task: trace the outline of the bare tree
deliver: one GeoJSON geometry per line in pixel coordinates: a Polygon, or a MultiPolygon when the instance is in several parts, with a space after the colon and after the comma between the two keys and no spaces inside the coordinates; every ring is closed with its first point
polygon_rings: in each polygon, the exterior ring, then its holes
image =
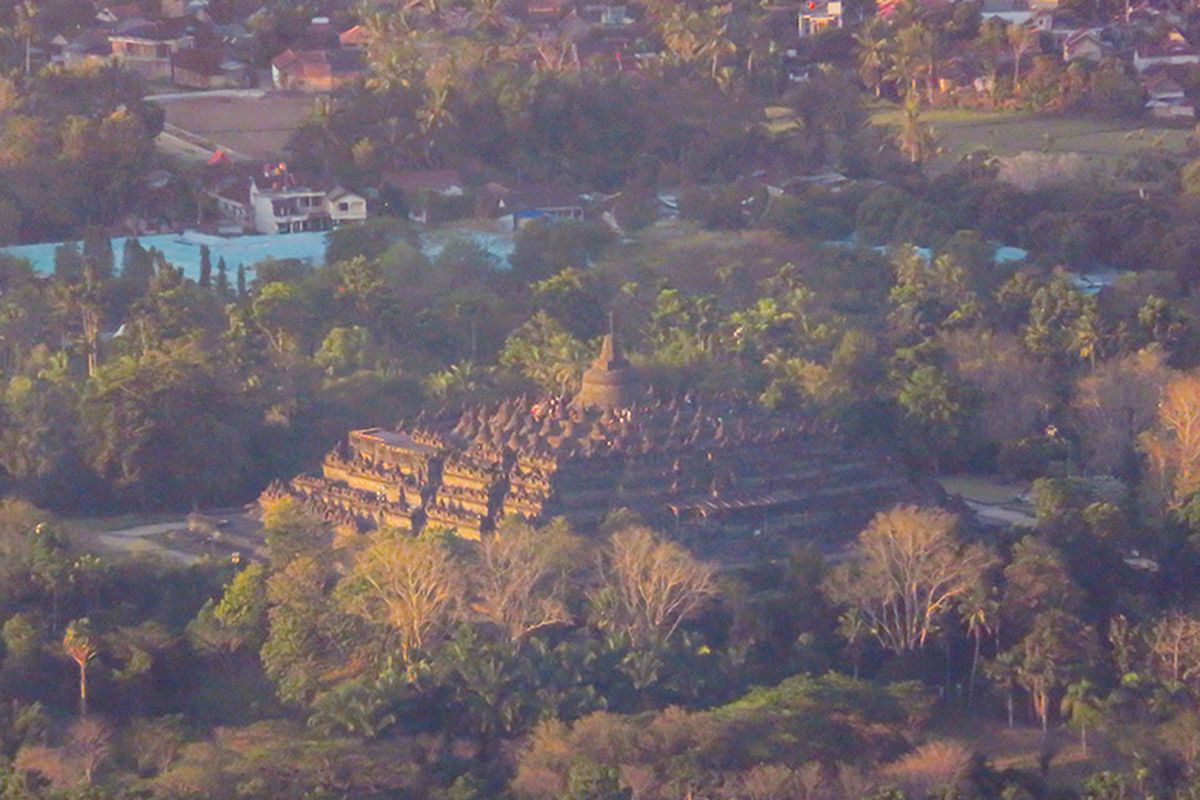
{"type": "Polygon", "coordinates": [[[1159,399],[1163,388],[1176,373],[1166,366],[1163,352],[1155,346],[1123,357],[1105,362],[1079,380],[1072,406],[1080,427],[1085,458],[1092,469],[1110,472],[1125,465],[1133,455],[1138,435],[1153,426],[1159,399]]]}
{"type": "Polygon", "coordinates": [[[947,332],[940,337],[954,363],[956,371],[979,393],[982,404],[980,422],[988,439],[997,441],[1016,440],[1039,432],[1043,427],[1056,401],[1056,377],[1050,367],[1029,355],[1022,342],[1014,336],[973,330],[947,332]]]}
{"type": "Polygon", "coordinates": [[[407,662],[414,651],[424,648],[433,636],[451,620],[455,607],[463,593],[461,568],[441,542],[433,539],[415,538],[385,530],[376,534],[373,543],[359,555],[351,573],[339,588],[351,611],[371,621],[391,627],[397,635],[402,658],[407,662]]]}
{"type": "Polygon", "coordinates": [[[1140,444],[1149,461],[1152,474],[1156,479],[1163,497],[1171,507],[1178,507],[1200,490],[1200,374],[1185,374],[1166,384],[1158,409],[1158,424],[1155,430],[1142,434],[1140,444]]]}
{"type": "Polygon", "coordinates": [[[982,579],[982,573],[993,563],[994,555],[980,544],[966,545],[957,535],[957,516],[940,509],[924,509],[914,506],[898,506],[888,511],[879,513],[859,536],[853,560],[834,570],[826,584],[826,590],[832,601],[857,608],[867,620],[870,628],[883,646],[898,653],[909,652],[923,648],[943,617],[982,579]]]}
{"type": "Polygon", "coordinates": [[[1026,26],[1014,23],[1009,25],[1006,31],[1007,38],[1014,60],[1014,77],[1013,86],[1015,91],[1019,91],[1021,82],[1021,63],[1023,55],[1037,45],[1037,34],[1026,26]]]}
{"type": "Polygon", "coordinates": [[[84,782],[88,785],[92,785],[96,773],[110,757],[112,750],[112,729],[108,724],[95,717],[87,717],[74,722],[67,731],[65,749],[68,756],[78,763],[84,782]]]}
{"type": "Polygon", "coordinates": [[[1163,676],[1177,682],[1194,685],[1200,677],[1200,619],[1178,612],[1172,612],[1157,622],[1149,632],[1149,646],[1155,666],[1163,676]]]}
{"type": "Polygon", "coordinates": [[[663,644],[674,635],[681,623],[693,615],[716,594],[715,570],[712,566],[697,559],[681,545],[661,539],[655,532],[643,527],[631,527],[614,532],[600,565],[601,588],[592,598],[593,608],[602,624],[627,635],[635,645],[663,644]]]}
{"type": "Polygon", "coordinates": [[[473,610],[508,633],[510,639],[517,640],[542,627],[571,622],[572,618],[566,603],[572,576],[580,567],[583,542],[565,526],[553,523],[539,530],[523,523],[502,524],[496,534],[481,541],[478,547],[476,564],[471,576],[473,585],[473,610]]]}

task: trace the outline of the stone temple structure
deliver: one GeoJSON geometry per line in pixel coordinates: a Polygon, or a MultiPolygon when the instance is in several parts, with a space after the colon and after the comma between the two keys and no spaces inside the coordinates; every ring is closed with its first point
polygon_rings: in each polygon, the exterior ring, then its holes
{"type": "Polygon", "coordinates": [[[324,458],[319,475],[306,475],[268,488],[265,497],[290,495],[343,529],[361,531],[383,526],[417,530],[437,525],[473,538],[490,532],[501,519],[514,515],[535,522],[563,516],[583,531],[594,527],[611,509],[627,508],[706,551],[720,550],[720,541],[739,532],[761,541],[828,536],[839,538],[860,529],[876,510],[912,496],[910,485],[879,454],[849,449],[825,425],[806,417],[775,414],[753,405],[689,396],[658,400],[638,386],[637,372],[623,356],[612,333],[583,377],[581,392],[574,398],[524,396],[415,419],[389,431],[376,428],[352,431],[347,440],[324,458]]]}

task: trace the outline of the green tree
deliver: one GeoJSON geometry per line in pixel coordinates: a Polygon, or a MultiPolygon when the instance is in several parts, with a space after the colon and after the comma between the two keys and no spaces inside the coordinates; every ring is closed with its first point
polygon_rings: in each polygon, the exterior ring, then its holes
{"type": "Polygon", "coordinates": [[[262,565],[251,565],[237,574],[225,588],[219,602],[207,601],[187,628],[188,636],[199,649],[223,654],[235,652],[243,648],[260,646],[266,630],[267,593],[266,589],[267,573],[262,565]]]}
{"type": "Polygon", "coordinates": [[[261,500],[263,533],[268,555],[274,567],[280,568],[299,556],[314,556],[327,545],[330,526],[323,520],[305,510],[301,504],[291,497],[265,498],[261,500]]]}
{"type": "Polygon", "coordinates": [[[1084,679],[1071,684],[1067,689],[1061,703],[1061,712],[1071,725],[1080,731],[1081,752],[1084,758],[1088,758],[1088,729],[1097,727],[1103,719],[1103,713],[1095,687],[1090,681],[1084,679]]]}
{"type": "Polygon", "coordinates": [[[114,256],[111,239],[104,228],[97,226],[88,226],[84,231],[82,246],[82,256],[85,266],[91,269],[96,280],[105,281],[111,278],[114,273],[114,256]]]}
{"type": "Polygon", "coordinates": [[[217,275],[215,285],[217,296],[223,300],[229,300],[231,289],[228,274],[228,269],[224,258],[220,257],[217,264],[217,275]]]}
{"type": "Polygon", "coordinates": [[[347,630],[325,591],[334,578],[331,563],[310,555],[295,557],[268,579],[268,633],[260,652],[264,672],[274,683],[279,697],[286,703],[307,704],[330,683],[329,677],[346,668],[348,654],[339,631],[347,630]]]}
{"type": "Polygon", "coordinates": [[[621,787],[619,768],[600,765],[588,759],[573,764],[567,776],[565,800],[630,800],[633,796],[631,789],[621,787]]]}
{"type": "Polygon", "coordinates": [[[200,250],[200,259],[198,283],[199,286],[206,289],[210,287],[212,280],[212,263],[210,250],[207,245],[201,245],[200,250]]]}
{"type": "Polygon", "coordinates": [[[45,644],[45,637],[38,619],[31,613],[22,612],[11,616],[0,628],[0,637],[4,645],[4,664],[6,669],[26,670],[35,664],[45,644]]]}
{"type": "Polygon", "coordinates": [[[936,470],[949,458],[963,458],[967,425],[972,409],[972,398],[968,388],[952,373],[933,364],[918,364],[909,371],[900,375],[896,400],[902,412],[910,449],[913,453],[931,462],[936,470]]]}
{"type": "Polygon", "coordinates": [[[873,91],[876,97],[881,96],[884,77],[888,65],[890,44],[885,24],[875,16],[854,35],[859,77],[865,86],[873,91]]]}
{"type": "Polygon", "coordinates": [[[586,268],[614,241],[614,233],[605,224],[568,220],[551,223],[536,221],[522,228],[516,236],[515,249],[509,259],[516,275],[528,282],[544,280],[569,267],[586,268]]]}
{"type": "Polygon", "coordinates": [[[302,289],[289,283],[273,282],[260,287],[252,303],[252,316],[259,328],[266,336],[273,351],[280,355],[295,351],[300,347],[311,330],[314,319],[314,312],[302,289]]]}
{"type": "Polygon", "coordinates": [[[54,253],[54,275],[57,280],[66,283],[76,283],[82,281],[84,273],[84,259],[76,242],[64,242],[56,247],[54,253]]]}
{"type": "Polygon", "coordinates": [[[564,394],[577,391],[582,374],[594,352],[593,348],[573,336],[557,321],[546,312],[540,311],[509,335],[499,355],[499,363],[504,367],[535,383],[545,391],[564,394]]]}
{"type": "Polygon", "coordinates": [[[86,385],[81,406],[83,455],[89,466],[121,494],[137,503],[158,505],[194,503],[204,499],[230,498],[243,489],[251,462],[248,438],[257,423],[252,399],[242,393],[239,383],[196,345],[188,343],[164,351],[152,350],[140,356],[125,356],[102,366],[86,385]]]}
{"type": "Polygon", "coordinates": [[[153,277],[153,265],[148,253],[136,237],[130,237],[125,240],[123,248],[121,279],[123,283],[127,285],[134,296],[140,296],[148,289],[153,277]]]}
{"type": "Polygon", "coordinates": [[[1092,645],[1090,628],[1079,619],[1065,612],[1055,609],[1043,613],[1035,618],[1032,629],[1015,648],[1016,681],[1029,692],[1035,713],[1045,733],[1047,728],[1055,697],[1062,687],[1069,685],[1087,664],[1091,656],[1092,645]]]}
{"type": "Polygon", "coordinates": [[[9,380],[2,397],[5,424],[0,427],[0,465],[25,495],[39,502],[63,499],[69,486],[85,479],[81,474],[78,447],[78,391],[68,369],[66,357],[59,355],[33,377],[17,374],[9,380]]]}
{"type": "Polygon", "coordinates": [[[909,93],[905,99],[899,130],[896,137],[897,145],[910,162],[917,165],[924,163],[938,153],[938,136],[935,130],[922,118],[919,103],[914,94],[909,93]]]}

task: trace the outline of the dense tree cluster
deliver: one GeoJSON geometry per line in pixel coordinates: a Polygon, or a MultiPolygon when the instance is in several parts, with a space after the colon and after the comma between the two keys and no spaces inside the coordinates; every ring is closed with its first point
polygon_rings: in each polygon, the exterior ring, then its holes
{"type": "Polygon", "coordinates": [[[121,220],[123,214],[135,211],[156,219],[171,212],[161,205],[167,197],[167,206],[191,203],[190,194],[175,187],[152,200],[143,179],[153,155],[153,141],[163,125],[163,111],[144,100],[141,82],[133,73],[109,66],[86,70],[45,69],[34,75],[0,77],[0,169],[4,190],[0,194],[0,242],[43,241],[77,237],[87,225],[110,226],[121,220]]]}

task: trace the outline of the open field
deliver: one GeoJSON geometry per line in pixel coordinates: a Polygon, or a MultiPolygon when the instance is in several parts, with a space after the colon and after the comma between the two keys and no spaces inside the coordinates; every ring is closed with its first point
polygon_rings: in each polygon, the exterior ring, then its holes
{"type": "Polygon", "coordinates": [[[939,477],[938,482],[948,493],[960,495],[964,500],[993,505],[1010,505],[1022,502],[1018,499],[1031,488],[1027,482],[1009,482],[998,478],[964,474],[939,477]]]}
{"type": "Polygon", "coordinates": [[[1009,729],[1003,720],[953,712],[949,712],[931,721],[929,733],[930,739],[943,739],[961,742],[968,750],[984,754],[996,769],[1013,768],[1040,772],[1039,758],[1046,750],[1054,754],[1045,777],[1051,786],[1057,788],[1076,788],[1089,775],[1098,770],[1123,768],[1125,764],[1115,763],[1103,731],[1089,731],[1089,755],[1083,754],[1077,732],[1060,727],[1052,728],[1045,739],[1039,728],[1026,722],[1009,729]]]}
{"type": "Polygon", "coordinates": [[[111,556],[148,556],[187,566],[196,563],[203,557],[228,557],[234,554],[251,559],[264,557],[260,523],[243,509],[219,509],[211,512],[211,519],[220,521],[220,531],[189,528],[188,518],[177,513],[132,514],[110,517],[82,517],[65,519],[64,523],[74,547],[82,551],[111,556]]]}
{"type": "MultiPolygon", "coordinates": [[[[1169,154],[1184,155],[1191,130],[1187,128],[1150,127],[1145,121],[1104,121],[1075,117],[1045,116],[1024,112],[959,109],[932,109],[923,112],[923,118],[933,126],[939,135],[945,156],[955,159],[975,151],[986,150],[996,155],[1012,155],[1025,151],[1060,153],[1076,153],[1108,163],[1140,150],[1160,148],[1169,154]]],[[[876,125],[898,126],[902,112],[897,106],[880,107],[872,113],[871,120],[876,125]]]]}
{"type": "Polygon", "coordinates": [[[172,136],[170,141],[159,146],[183,148],[189,145],[227,150],[234,158],[266,161],[280,158],[292,134],[310,115],[314,107],[314,96],[305,94],[286,92],[223,92],[164,95],[153,99],[165,110],[167,131],[172,136]]]}

